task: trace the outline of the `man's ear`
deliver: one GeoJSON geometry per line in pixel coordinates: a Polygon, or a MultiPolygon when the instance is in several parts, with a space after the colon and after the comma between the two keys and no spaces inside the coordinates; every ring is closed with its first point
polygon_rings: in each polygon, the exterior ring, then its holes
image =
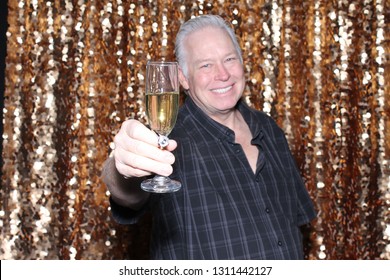
{"type": "Polygon", "coordinates": [[[188,80],[187,79],[183,73],[182,69],[180,67],[179,70],[179,81],[182,87],[186,90],[190,89],[189,88],[188,80]]]}

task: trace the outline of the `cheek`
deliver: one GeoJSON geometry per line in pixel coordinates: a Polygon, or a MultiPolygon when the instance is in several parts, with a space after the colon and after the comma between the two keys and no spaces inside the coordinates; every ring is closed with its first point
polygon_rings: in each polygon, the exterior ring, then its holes
{"type": "Polygon", "coordinates": [[[241,66],[242,65],[238,66],[231,70],[233,71],[230,73],[234,73],[234,75],[238,77],[241,77],[246,78],[243,76],[245,76],[243,67],[241,66]]]}
{"type": "Polygon", "coordinates": [[[202,74],[198,74],[200,75],[195,75],[193,81],[193,85],[197,87],[199,89],[205,89],[210,82],[210,75],[202,74]]]}
{"type": "Polygon", "coordinates": [[[237,71],[236,76],[238,81],[239,80],[243,85],[244,88],[245,84],[246,79],[244,71],[240,70],[242,71],[237,71]]]}

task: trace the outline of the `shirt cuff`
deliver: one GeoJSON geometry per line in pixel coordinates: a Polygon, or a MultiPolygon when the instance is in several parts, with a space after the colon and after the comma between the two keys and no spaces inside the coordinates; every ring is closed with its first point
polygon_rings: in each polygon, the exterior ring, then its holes
{"type": "Polygon", "coordinates": [[[129,224],[136,224],[145,213],[146,212],[148,203],[143,207],[139,210],[135,210],[122,206],[118,204],[110,197],[109,202],[110,200],[111,212],[113,218],[117,223],[126,225],[129,224]]]}

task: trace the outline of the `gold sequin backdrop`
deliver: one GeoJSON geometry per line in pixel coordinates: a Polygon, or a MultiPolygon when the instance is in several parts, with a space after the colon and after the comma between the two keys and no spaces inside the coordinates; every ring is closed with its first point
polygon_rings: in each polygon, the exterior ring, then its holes
{"type": "Polygon", "coordinates": [[[9,0],[6,70],[3,146],[3,174],[1,184],[1,259],[147,259],[149,221],[147,217],[138,225],[125,227],[115,224],[110,216],[107,192],[100,177],[103,162],[110,153],[113,136],[125,118],[137,118],[145,122],[143,95],[145,63],[149,59],[173,59],[174,37],[181,23],[192,16],[211,13],[222,15],[232,23],[243,47],[247,76],[246,100],[249,104],[273,116],[285,131],[292,150],[320,215],[305,242],[306,258],[311,259],[390,259],[390,201],[389,44],[389,0],[240,0],[230,1],[182,0],[131,1],[117,0],[9,0]]]}

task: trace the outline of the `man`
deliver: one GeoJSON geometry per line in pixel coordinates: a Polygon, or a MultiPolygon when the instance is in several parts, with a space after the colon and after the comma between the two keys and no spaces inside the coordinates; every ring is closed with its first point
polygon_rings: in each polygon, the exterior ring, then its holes
{"type": "Polygon", "coordinates": [[[250,109],[241,99],[245,86],[244,68],[240,48],[232,29],[218,16],[207,15],[191,19],[180,28],[177,36],[175,50],[180,68],[179,81],[188,94],[185,104],[181,107],[175,127],[170,135],[171,140],[166,150],[158,149],[157,135],[136,120],[125,121],[114,141],[116,146],[113,157],[108,160],[102,174],[111,194],[112,213],[119,223],[135,223],[145,211],[150,210],[153,216],[153,223],[151,247],[151,257],[157,259],[303,259],[303,253],[300,226],[309,223],[315,216],[314,208],[297,169],[283,132],[267,114],[250,109]],[[183,184],[180,191],[169,194],[152,194],[142,191],[139,186],[141,181],[152,174],[169,175],[183,184]]]}

